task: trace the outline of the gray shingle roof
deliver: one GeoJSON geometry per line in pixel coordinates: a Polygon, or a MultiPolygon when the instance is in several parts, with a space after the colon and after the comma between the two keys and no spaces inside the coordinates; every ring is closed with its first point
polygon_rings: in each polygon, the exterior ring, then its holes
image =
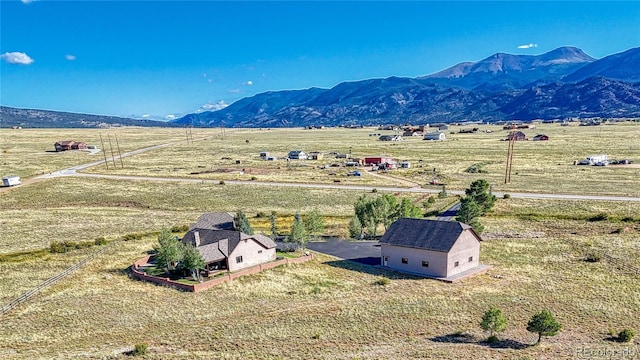
{"type": "Polygon", "coordinates": [[[195,224],[191,225],[191,229],[199,228],[202,229],[232,230],[234,229],[234,215],[230,213],[226,212],[217,212],[213,213],[205,213],[200,216],[197,220],[195,224]]]}
{"type": "Polygon", "coordinates": [[[462,233],[464,230],[470,230],[480,241],[481,239],[470,226],[463,223],[452,221],[431,220],[419,219],[403,218],[392,223],[384,235],[380,240],[380,243],[422,249],[445,252],[449,251],[462,233]]]}
{"type": "Polygon", "coordinates": [[[196,228],[192,228],[182,237],[182,242],[186,244],[190,244],[196,247],[207,263],[224,259],[233,251],[241,240],[250,239],[254,240],[266,249],[276,248],[276,244],[272,239],[264,235],[258,234],[251,235],[245,234],[239,231],[231,230],[223,230],[196,228]],[[197,233],[200,240],[199,246],[196,246],[195,235],[197,233]]]}

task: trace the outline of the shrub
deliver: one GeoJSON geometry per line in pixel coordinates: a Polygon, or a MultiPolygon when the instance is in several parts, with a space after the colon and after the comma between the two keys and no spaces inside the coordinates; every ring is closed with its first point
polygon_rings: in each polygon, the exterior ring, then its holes
{"type": "Polygon", "coordinates": [[[103,237],[99,237],[94,240],[94,244],[99,246],[108,244],[107,243],[107,240],[103,237]]]}
{"type": "Polygon", "coordinates": [[[585,259],[583,259],[587,262],[599,262],[601,259],[601,255],[596,253],[591,252],[591,253],[586,254],[585,259]]]}
{"type": "Polygon", "coordinates": [[[256,218],[265,218],[269,217],[266,212],[262,211],[260,211],[256,214],[256,218]]]}
{"type": "Polygon", "coordinates": [[[257,177],[255,176],[253,176],[249,179],[252,181],[258,180],[257,179],[257,177]]]}
{"type": "Polygon", "coordinates": [[[312,338],[313,339],[320,339],[321,335],[318,333],[317,333],[313,335],[312,338]]]}
{"type": "Polygon", "coordinates": [[[630,342],[633,338],[635,334],[633,330],[628,328],[626,328],[624,329],[618,333],[618,341],[621,342],[630,342]]]}
{"type": "Polygon", "coordinates": [[[488,337],[486,341],[488,342],[486,343],[495,343],[499,341],[499,339],[496,335],[492,335],[488,337]]]}
{"type": "Polygon", "coordinates": [[[436,202],[436,201],[435,197],[429,196],[427,199],[427,203],[432,204],[436,202]]]}
{"type": "Polygon", "coordinates": [[[132,351],[132,355],[135,356],[140,356],[144,355],[148,353],[148,344],[144,343],[139,343],[134,346],[134,350],[132,351]]]}
{"type": "Polygon", "coordinates": [[[189,230],[189,225],[185,225],[187,224],[183,225],[176,225],[171,228],[171,232],[174,233],[185,232],[189,230]]]}
{"type": "Polygon", "coordinates": [[[133,233],[131,234],[127,234],[123,236],[122,240],[126,241],[135,240],[141,240],[143,236],[143,234],[137,233],[133,233]]]}
{"type": "Polygon", "coordinates": [[[225,181],[224,180],[220,180],[219,183],[219,185],[225,185],[225,181]]]}
{"type": "Polygon", "coordinates": [[[377,193],[378,192],[377,188],[374,188],[372,191],[372,193],[377,193]]]}
{"type": "Polygon", "coordinates": [[[511,195],[507,193],[506,193],[503,195],[503,199],[510,199],[511,197],[511,195]]]}
{"type": "Polygon", "coordinates": [[[378,279],[372,283],[375,285],[384,286],[388,285],[390,282],[391,281],[387,278],[383,277],[378,279]]]}

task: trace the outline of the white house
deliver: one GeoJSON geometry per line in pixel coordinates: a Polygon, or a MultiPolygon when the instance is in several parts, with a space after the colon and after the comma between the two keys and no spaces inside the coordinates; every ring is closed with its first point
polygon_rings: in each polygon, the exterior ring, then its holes
{"type": "Polygon", "coordinates": [[[304,151],[300,150],[289,151],[288,158],[291,159],[302,160],[306,160],[308,157],[306,153],[304,151]]]}

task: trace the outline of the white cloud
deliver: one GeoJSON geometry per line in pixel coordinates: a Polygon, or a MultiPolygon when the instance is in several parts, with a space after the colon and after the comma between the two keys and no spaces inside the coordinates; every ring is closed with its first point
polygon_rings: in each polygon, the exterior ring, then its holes
{"type": "Polygon", "coordinates": [[[144,114],[140,116],[143,118],[149,118],[150,116],[150,114],[144,114]]]}
{"type": "Polygon", "coordinates": [[[196,112],[201,113],[199,112],[210,111],[215,111],[220,110],[225,108],[230,104],[228,104],[223,100],[218,101],[220,102],[214,103],[207,103],[201,106],[196,112]]]}
{"type": "Polygon", "coordinates": [[[176,116],[172,114],[168,114],[170,115],[166,115],[165,118],[165,119],[170,120],[172,120],[176,118],[176,116]]]}
{"type": "Polygon", "coordinates": [[[34,60],[25,53],[21,52],[7,52],[1,55],[0,54],[0,58],[11,64],[19,64],[28,65],[34,62],[34,60]]]}
{"type": "Polygon", "coordinates": [[[245,81],[244,85],[249,86],[253,85],[253,82],[250,80],[246,82],[245,81]]]}
{"type": "Polygon", "coordinates": [[[242,92],[239,90],[241,89],[233,89],[229,90],[229,93],[234,93],[234,94],[242,92]]]}
{"type": "Polygon", "coordinates": [[[65,54],[65,59],[71,61],[75,60],[76,58],[76,56],[75,55],[67,54],[66,56],[65,54]]]}
{"type": "Polygon", "coordinates": [[[28,4],[34,1],[32,0],[21,0],[21,2],[25,4],[28,4]]]}
{"type": "Polygon", "coordinates": [[[528,43],[530,44],[526,44],[518,46],[519,49],[527,49],[532,48],[536,48],[539,46],[535,43],[528,43]]]}

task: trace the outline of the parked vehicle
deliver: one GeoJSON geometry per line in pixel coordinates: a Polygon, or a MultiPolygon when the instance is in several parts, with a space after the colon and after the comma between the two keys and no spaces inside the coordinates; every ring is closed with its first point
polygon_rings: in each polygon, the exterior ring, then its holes
{"type": "Polygon", "coordinates": [[[11,175],[13,176],[6,176],[2,178],[2,180],[3,186],[7,187],[19,185],[21,184],[21,180],[20,177],[11,175]]]}
{"type": "Polygon", "coordinates": [[[347,176],[358,176],[358,177],[362,175],[360,171],[353,171],[348,173],[347,172],[347,176]]]}

